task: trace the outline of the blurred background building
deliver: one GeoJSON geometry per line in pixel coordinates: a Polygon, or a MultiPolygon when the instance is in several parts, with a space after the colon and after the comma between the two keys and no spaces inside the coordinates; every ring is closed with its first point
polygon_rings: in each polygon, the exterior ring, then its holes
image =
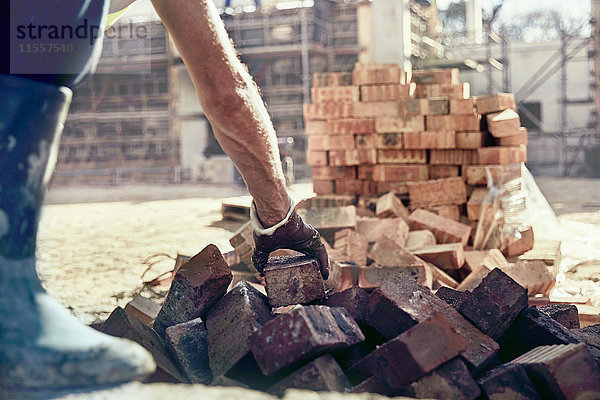
{"type": "MultiPolygon", "coordinates": [[[[439,11],[435,0],[377,0],[372,1],[294,0],[290,1],[214,0],[241,57],[260,88],[278,134],[285,168],[290,178],[305,179],[311,172],[305,164],[305,137],[303,131],[302,104],[310,101],[311,75],[318,72],[352,70],[355,62],[391,62],[387,57],[414,68],[459,67],[463,81],[470,82],[473,95],[504,91],[515,93],[523,123],[530,130],[529,166],[534,172],[557,175],[592,175],[600,173],[597,129],[599,55],[598,26],[588,13],[580,20],[570,20],[543,10],[509,23],[497,19],[502,11],[502,2],[484,10],[478,0],[450,2],[446,9],[439,11]],[[389,16],[393,8],[398,21],[384,24],[376,23],[389,16]]],[[[231,182],[239,179],[229,159],[222,154],[196,97],[195,90],[178,54],[149,2],[144,0],[134,4],[124,17],[108,32],[97,73],[77,88],[63,135],[54,184],[119,184],[131,182],[231,182]]],[[[598,15],[600,0],[592,0],[590,9],[598,15]]]]}

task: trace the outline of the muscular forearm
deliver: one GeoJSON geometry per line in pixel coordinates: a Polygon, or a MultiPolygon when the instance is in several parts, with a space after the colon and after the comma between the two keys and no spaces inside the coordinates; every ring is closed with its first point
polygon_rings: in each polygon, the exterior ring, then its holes
{"type": "Polygon", "coordinates": [[[290,202],[287,194],[278,151],[276,135],[266,109],[252,78],[237,57],[212,0],[152,0],[153,4],[176,44],[197,91],[200,103],[210,122],[216,137],[224,150],[231,158],[243,177],[250,193],[254,199],[259,216],[264,225],[269,226],[282,220],[289,209],[290,202]]]}

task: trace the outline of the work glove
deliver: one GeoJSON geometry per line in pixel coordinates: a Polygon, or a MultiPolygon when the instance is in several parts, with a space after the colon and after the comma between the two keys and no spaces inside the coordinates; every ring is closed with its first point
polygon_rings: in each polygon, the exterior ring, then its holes
{"type": "Polygon", "coordinates": [[[255,243],[255,248],[252,258],[252,262],[262,277],[264,268],[266,267],[270,253],[278,249],[289,249],[294,250],[315,258],[318,262],[321,270],[321,274],[325,280],[329,277],[329,262],[327,252],[323,244],[320,240],[320,233],[310,225],[304,222],[294,209],[294,204],[292,204],[286,218],[272,227],[268,228],[263,228],[256,211],[254,203],[251,208],[251,222],[253,229],[253,235],[255,243]]]}

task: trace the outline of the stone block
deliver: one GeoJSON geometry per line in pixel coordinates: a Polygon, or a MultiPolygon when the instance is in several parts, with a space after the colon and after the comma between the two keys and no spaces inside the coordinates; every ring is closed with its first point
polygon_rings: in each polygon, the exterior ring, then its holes
{"type": "Polygon", "coordinates": [[[260,328],[272,318],[267,299],[264,295],[245,281],[240,281],[214,306],[210,310],[205,319],[208,341],[208,351],[211,370],[214,378],[225,374],[249,353],[248,337],[260,328]]]}
{"type": "Polygon", "coordinates": [[[477,384],[471,376],[464,362],[459,358],[454,358],[435,369],[431,372],[414,382],[407,385],[400,390],[399,394],[417,398],[438,399],[457,399],[474,400],[480,397],[481,391],[477,384]]]}
{"type": "Polygon", "coordinates": [[[460,223],[437,215],[422,209],[418,209],[411,214],[409,218],[409,225],[411,230],[420,230],[424,229],[429,230],[433,233],[436,238],[436,242],[440,244],[447,243],[461,243],[466,246],[471,232],[471,227],[460,223]]]}
{"type": "Polygon", "coordinates": [[[462,303],[458,311],[476,325],[482,331],[493,338],[498,339],[508,328],[512,322],[520,312],[528,306],[528,301],[527,290],[519,285],[505,273],[497,267],[490,272],[462,303]]]}
{"type": "Polygon", "coordinates": [[[459,177],[454,178],[449,178],[423,181],[419,182],[412,182],[408,184],[409,195],[410,199],[410,204],[412,208],[440,206],[445,205],[454,205],[463,204],[467,202],[466,187],[463,179],[459,177]]]}
{"type": "Polygon", "coordinates": [[[356,323],[344,308],[331,308],[324,306],[299,306],[286,313],[280,315],[252,334],[249,339],[250,347],[255,358],[263,373],[268,376],[284,371],[322,354],[349,347],[364,340],[364,336],[356,323]]]}
{"type": "Polygon", "coordinates": [[[409,233],[409,229],[408,225],[403,218],[384,218],[384,219],[368,217],[357,218],[356,231],[368,240],[369,243],[376,242],[384,235],[393,240],[397,245],[401,246],[404,244],[409,233]]]}
{"type": "Polygon", "coordinates": [[[490,400],[541,400],[541,398],[527,374],[525,370],[521,365],[515,364],[508,364],[496,368],[486,373],[481,377],[477,381],[486,397],[490,400]]]}
{"type": "Polygon", "coordinates": [[[409,231],[404,245],[405,249],[409,251],[413,251],[429,247],[436,245],[436,239],[434,235],[431,231],[427,230],[412,230],[414,231],[409,231]]]}
{"type": "Polygon", "coordinates": [[[372,169],[372,179],[377,182],[404,182],[425,180],[428,179],[428,165],[375,165],[372,169]]]}
{"type": "Polygon", "coordinates": [[[516,105],[514,95],[509,93],[498,93],[493,95],[483,96],[477,97],[476,102],[476,108],[478,113],[483,114],[487,114],[502,111],[508,109],[516,110],[516,105]]]}
{"type": "Polygon", "coordinates": [[[225,293],[233,277],[230,269],[216,246],[211,244],[180,267],[175,276],[168,294],[155,320],[153,326],[159,336],[164,337],[166,328],[200,317],[204,317],[210,307],[216,303],[225,293]]]}
{"type": "Polygon", "coordinates": [[[461,268],[465,262],[463,245],[460,243],[450,243],[448,244],[441,244],[417,250],[414,251],[414,254],[427,261],[444,270],[461,268]]]}
{"type": "Polygon", "coordinates": [[[413,280],[406,279],[402,276],[396,276],[389,279],[371,293],[367,310],[367,322],[384,336],[391,339],[402,333],[419,322],[424,320],[435,311],[442,313],[454,328],[467,341],[466,350],[460,355],[468,364],[470,369],[477,371],[482,369],[498,350],[498,344],[478,329],[444,301],[433,294],[429,289],[419,285],[413,280]]]}
{"type": "Polygon", "coordinates": [[[528,290],[528,295],[531,297],[537,294],[541,294],[548,296],[551,290],[554,286],[556,282],[556,278],[553,272],[551,271],[552,267],[548,267],[543,261],[539,260],[527,261],[519,260],[514,263],[510,263],[508,267],[502,269],[506,273],[520,285],[528,290]]]}
{"type": "Polygon", "coordinates": [[[209,364],[208,355],[208,344],[206,328],[200,317],[193,320],[167,328],[165,339],[165,344],[168,349],[176,360],[179,367],[186,375],[190,383],[197,383],[208,384],[212,382],[212,375],[209,364]]]}
{"type": "MultiPolygon", "coordinates": [[[[154,376],[159,377],[158,381],[179,382],[187,382],[186,377],[179,369],[170,355],[166,350],[161,339],[153,329],[138,320],[120,307],[117,307],[110,315],[100,329],[104,333],[112,336],[129,339],[139,344],[152,354],[157,366],[157,371],[154,376]]],[[[154,380],[152,376],[148,380],[154,380]]]]}
{"type": "Polygon", "coordinates": [[[530,250],[533,249],[535,240],[534,236],[534,232],[532,227],[528,227],[527,229],[516,231],[508,240],[503,250],[503,254],[507,257],[515,257],[521,255],[530,250]]]}
{"type": "Polygon", "coordinates": [[[273,307],[278,307],[299,304],[305,304],[325,297],[325,292],[323,279],[321,275],[319,263],[316,259],[305,256],[289,256],[285,257],[270,257],[268,263],[264,270],[265,286],[269,303],[273,307]]]}
{"type": "Polygon", "coordinates": [[[282,397],[287,389],[300,389],[323,392],[329,391],[338,392],[348,392],[352,387],[343,371],[331,355],[327,354],[317,358],[293,372],[269,388],[268,392],[277,396],[282,397]]]}
{"type": "Polygon", "coordinates": [[[526,370],[528,375],[543,399],[595,399],[600,398],[600,371],[585,343],[563,345],[541,346],[534,349],[512,361],[511,364],[522,365],[526,370]]]}
{"type": "Polygon", "coordinates": [[[539,311],[540,311],[547,315],[568,329],[580,329],[580,323],[579,319],[578,310],[576,306],[572,304],[548,304],[548,305],[540,307],[539,311]]]}
{"type": "Polygon", "coordinates": [[[466,299],[469,293],[467,292],[462,292],[451,288],[446,286],[443,286],[436,291],[436,296],[443,300],[457,310],[465,299],[466,299]]]}
{"type": "Polygon", "coordinates": [[[521,125],[520,118],[517,112],[511,109],[508,109],[500,112],[492,113],[486,115],[487,125],[488,131],[496,138],[518,135],[520,132],[520,127],[521,125]]]}
{"type": "Polygon", "coordinates": [[[382,218],[390,218],[401,217],[405,221],[407,221],[410,213],[398,198],[393,192],[389,192],[378,199],[376,205],[376,212],[377,217],[382,218]]]}
{"type": "Polygon", "coordinates": [[[334,293],[322,302],[323,304],[329,307],[333,307],[344,308],[353,319],[358,323],[365,323],[365,311],[368,303],[369,293],[363,289],[355,286],[340,292],[334,293]]]}
{"type": "Polygon", "coordinates": [[[334,245],[333,247],[336,251],[337,258],[341,261],[349,261],[357,264],[360,266],[365,266],[367,261],[367,255],[368,241],[366,237],[355,231],[350,229],[342,229],[344,230],[337,231],[334,236],[334,245]]]}

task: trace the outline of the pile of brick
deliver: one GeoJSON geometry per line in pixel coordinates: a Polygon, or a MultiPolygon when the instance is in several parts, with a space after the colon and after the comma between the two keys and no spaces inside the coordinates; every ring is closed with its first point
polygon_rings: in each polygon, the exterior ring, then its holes
{"type": "Polygon", "coordinates": [[[304,106],[304,114],[308,143],[307,162],[312,168],[314,190],[318,195],[345,194],[365,196],[379,195],[391,191],[406,198],[412,208],[423,208],[458,220],[462,215],[472,221],[479,219],[478,210],[486,196],[487,170],[498,181],[500,175],[520,177],[520,163],[526,161],[527,130],[520,125],[513,95],[504,93],[474,98],[470,96],[469,84],[459,82],[459,69],[413,71],[411,83],[407,74],[396,65],[376,64],[356,64],[354,72],[314,74],[311,103],[304,106]],[[470,203],[471,207],[467,211],[464,205],[470,203]]]}
{"type": "Polygon", "coordinates": [[[232,286],[232,272],[217,247],[210,245],[179,268],[169,292],[151,326],[145,325],[124,309],[115,310],[101,329],[108,333],[135,340],[152,352],[159,367],[155,380],[243,386],[261,390],[280,396],[289,388],[345,392],[366,392],[422,398],[489,399],[600,398],[600,363],[599,325],[578,330],[577,309],[563,307],[540,310],[528,307],[527,291],[499,269],[493,269],[471,292],[461,292],[445,287],[434,294],[406,273],[398,272],[370,291],[356,286],[328,294],[316,260],[302,256],[271,258],[264,273],[266,296],[261,287],[243,280],[232,286]]]}

